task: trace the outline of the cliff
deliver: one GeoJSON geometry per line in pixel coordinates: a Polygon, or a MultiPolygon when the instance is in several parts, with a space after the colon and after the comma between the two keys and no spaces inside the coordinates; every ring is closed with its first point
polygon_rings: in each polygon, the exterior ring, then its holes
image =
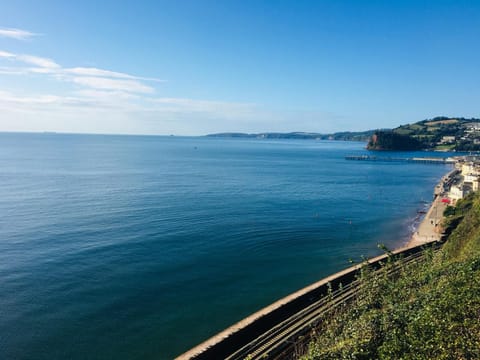
{"type": "Polygon", "coordinates": [[[463,118],[435,117],[437,118],[423,120],[415,123],[402,125],[389,131],[376,131],[369,141],[368,149],[373,150],[416,150],[421,149],[426,150],[449,151],[480,151],[480,120],[473,118],[469,119],[463,118]]]}
{"type": "Polygon", "coordinates": [[[423,148],[423,144],[419,141],[413,137],[406,135],[399,134],[392,131],[376,131],[372,136],[369,141],[367,145],[367,149],[372,150],[393,150],[404,151],[419,150],[423,148]]]}

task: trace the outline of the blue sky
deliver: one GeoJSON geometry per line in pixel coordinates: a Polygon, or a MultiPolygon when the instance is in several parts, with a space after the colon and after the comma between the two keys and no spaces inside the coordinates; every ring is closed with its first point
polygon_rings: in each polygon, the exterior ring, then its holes
{"type": "Polygon", "coordinates": [[[440,115],[472,117],[480,117],[480,1],[262,1],[258,0],[226,1],[191,0],[177,1],[32,1],[14,0],[0,5],[0,131],[54,131],[65,132],[198,135],[214,132],[308,131],[325,132],[391,127],[440,115]]]}

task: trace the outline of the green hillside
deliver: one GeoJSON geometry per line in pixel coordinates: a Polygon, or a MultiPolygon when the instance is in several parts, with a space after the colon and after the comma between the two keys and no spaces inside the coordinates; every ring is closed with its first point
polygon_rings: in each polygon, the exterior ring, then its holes
{"type": "Polygon", "coordinates": [[[378,131],[371,137],[367,148],[371,150],[417,150],[419,149],[445,151],[480,151],[480,119],[451,118],[447,117],[436,117],[436,118],[424,120],[413,124],[402,125],[390,131],[378,131]]]}
{"type": "Polygon", "coordinates": [[[324,320],[320,328],[315,329],[315,341],[309,346],[308,353],[301,358],[305,360],[318,359],[480,359],[480,197],[476,194],[460,202],[455,211],[449,208],[447,223],[453,226],[458,225],[449,237],[442,250],[435,254],[431,253],[427,261],[403,268],[399,276],[393,277],[371,272],[366,268],[361,277],[364,288],[353,302],[339,309],[324,320]]]}

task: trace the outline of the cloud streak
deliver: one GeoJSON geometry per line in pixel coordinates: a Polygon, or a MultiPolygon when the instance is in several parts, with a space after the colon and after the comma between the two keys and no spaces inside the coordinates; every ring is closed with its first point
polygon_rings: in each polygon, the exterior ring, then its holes
{"type": "Polygon", "coordinates": [[[153,93],[154,89],[151,87],[143,84],[138,81],[132,80],[128,80],[114,79],[98,77],[74,77],[72,80],[74,83],[95,89],[117,91],[123,91],[137,93],[153,93]]]}
{"type": "Polygon", "coordinates": [[[71,95],[61,96],[50,93],[39,95],[14,92],[0,92],[0,111],[3,115],[0,119],[0,128],[4,131],[46,131],[92,133],[157,134],[199,135],[224,129],[233,131],[238,129],[239,123],[248,124],[252,116],[245,116],[245,111],[237,112],[239,107],[243,104],[223,103],[223,107],[217,107],[222,103],[203,100],[170,98],[157,101],[144,101],[143,96],[132,96],[123,92],[118,92],[91,90],[82,90],[71,95]],[[208,110],[204,108],[200,112],[200,108],[212,106],[208,110]]]}
{"type": "MultiPolygon", "coordinates": [[[[233,130],[228,127],[239,123],[250,124],[253,119],[271,119],[272,115],[254,104],[175,97],[155,97],[155,83],[165,82],[157,78],[144,77],[95,67],[63,66],[51,58],[0,50],[0,75],[25,77],[28,84],[42,85],[45,80],[52,80],[62,83],[58,91],[53,90],[49,82],[48,89],[34,91],[27,88],[14,92],[0,86],[0,110],[4,115],[0,120],[0,129],[19,130],[29,129],[79,132],[174,133],[193,134],[201,128],[205,131],[217,129],[233,130]],[[119,127],[118,122],[122,123],[123,128],[119,127]]],[[[23,34],[15,29],[6,29],[0,36],[23,39],[36,35],[32,33],[23,34]]]]}
{"type": "Polygon", "coordinates": [[[11,39],[22,40],[26,40],[35,36],[36,36],[40,35],[26,30],[25,30],[13,28],[0,28],[0,37],[11,38],[11,39]]]}
{"type": "Polygon", "coordinates": [[[67,68],[62,71],[66,74],[70,74],[75,75],[86,76],[103,77],[112,78],[127,79],[142,80],[158,82],[164,82],[164,80],[154,78],[140,77],[131,75],[124,73],[107,70],[91,67],[77,67],[73,68],[67,68]]]}
{"type": "Polygon", "coordinates": [[[0,50],[0,60],[5,60],[14,66],[8,66],[0,67],[0,74],[15,75],[42,74],[55,77],[56,79],[68,82],[91,89],[102,90],[116,92],[120,91],[132,93],[150,94],[156,90],[151,86],[148,85],[144,82],[164,82],[156,78],[148,78],[136,76],[125,73],[113,71],[92,67],[80,67],[64,68],[53,60],[48,58],[24,54],[17,54],[6,51],[0,50]]]}
{"type": "Polygon", "coordinates": [[[16,55],[12,53],[4,51],[0,51],[0,58],[11,59],[16,57],[16,55]]]}
{"type": "Polygon", "coordinates": [[[37,66],[41,68],[56,69],[60,69],[60,65],[50,59],[36,56],[28,55],[15,55],[15,58],[20,61],[27,64],[37,66]]]}
{"type": "Polygon", "coordinates": [[[28,65],[32,65],[41,68],[55,69],[59,69],[62,67],[51,59],[47,58],[30,55],[19,54],[15,54],[10,52],[0,50],[0,59],[4,59],[12,61],[17,61],[28,65]]]}

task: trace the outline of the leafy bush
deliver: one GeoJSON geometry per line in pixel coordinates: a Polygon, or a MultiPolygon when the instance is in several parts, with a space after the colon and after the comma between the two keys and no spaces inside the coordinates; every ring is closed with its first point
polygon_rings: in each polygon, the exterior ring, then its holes
{"type": "MultiPolygon", "coordinates": [[[[457,204],[457,214],[450,215],[460,219],[459,225],[453,232],[441,251],[437,254],[429,253],[426,261],[402,267],[399,275],[389,277],[386,272],[373,272],[365,267],[360,277],[363,286],[353,302],[345,305],[334,313],[328,315],[315,331],[315,337],[303,359],[480,359],[480,200],[478,196],[472,196],[457,204]]],[[[393,263],[386,263],[386,269],[396,265],[393,263]]]]}

